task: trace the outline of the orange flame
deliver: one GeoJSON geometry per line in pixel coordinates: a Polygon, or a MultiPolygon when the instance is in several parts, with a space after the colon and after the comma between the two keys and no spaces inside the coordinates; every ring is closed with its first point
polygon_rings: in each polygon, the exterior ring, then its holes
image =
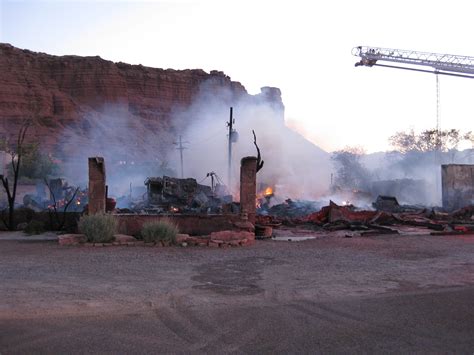
{"type": "Polygon", "coordinates": [[[272,187],[268,187],[265,189],[264,196],[269,196],[273,194],[273,190],[272,187]]]}
{"type": "Polygon", "coordinates": [[[269,186],[270,187],[265,188],[265,190],[261,191],[256,194],[256,207],[259,209],[264,202],[264,199],[273,196],[274,192],[273,188],[269,186]]]}

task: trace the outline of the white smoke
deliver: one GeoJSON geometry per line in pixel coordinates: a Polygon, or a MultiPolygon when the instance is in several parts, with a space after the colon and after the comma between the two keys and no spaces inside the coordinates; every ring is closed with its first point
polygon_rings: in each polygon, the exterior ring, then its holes
{"type": "Polygon", "coordinates": [[[128,194],[131,187],[144,186],[144,181],[148,176],[180,175],[180,163],[179,152],[174,144],[181,135],[187,149],[183,151],[184,159],[184,177],[192,177],[204,184],[210,185],[210,181],[205,179],[207,173],[213,171],[227,184],[228,136],[229,107],[233,107],[235,122],[234,127],[239,136],[238,141],[233,144],[231,189],[234,196],[238,196],[241,157],[258,155],[253,142],[252,130],[256,131],[257,139],[265,165],[258,175],[258,182],[277,188],[276,195],[282,200],[286,198],[301,199],[315,199],[325,193],[329,186],[331,167],[328,154],[285,126],[283,107],[268,95],[270,88],[257,95],[236,96],[231,90],[210,88],[205,83],[193,102],[187,107],[175,107],[169,122],[157,123],[130,113],[127,106],[106,104],[98,111],[91,111],[83,115],[82,120],[75,125],[65,127],[57,149],[63,158],[65,178],[78,185],[87,186],[87,157],[100,156],[105,158],[109,194],[116,197],[128,194]]]}
{"type": "Polygon", "coordinates": [[[164,125],[157,129],[160,125],[130,113],[125,106],[115,105],[104,105],[99,112],[93,111],[86,113],[77,125],[65,127],[58,145],[58,153],[63,162],[63,175],[70,181],[79,186],[87,186],[88,176],[87,157],[100,156],[105,158],[107,181],[110,194],[116,196],[128,194],[130,187],[144,186],[144,179],[153,174],[159,175],[167,171],[168,155],[171,150],[173,138],[169,128],[164,125]]]}
{"type": "MultiPolygon", "coordinates": [[[[239,186],[240,160],[243,156],[257,156],[252,130],[256,132],[257,140],[265,165],[257,176],[259,182],[278,188],[275,194],[282,199],[290,197],[310,199],[316,198],[328,190],[330,178],[330,166],[328,154],[290,129],[285,125],[282,108],[265,98],[265,89],[260,95],[233,100],[230,92],[226,91],[212,97],[207,91],[202,92],[187,110],[179,112],[179,120],[190,123],[182,130],[183,139],[189,142],[184,153],[184,167],[185,175],[200,179],[205,177],[207,173],[213,171],[217,173],[226,184],[228,180],[228,129],[226,124],[229,120],[230,107],[233,106],[234,128],[239,134],[238,141],[232,145],[232,161],[231,188],[234,195],[238,195],[239,186]]],[[[175,162],[180,161],[175,153],[175,162]]],[[[179,171],[179,167],[175,164],[174,169],[179,171]]]]}

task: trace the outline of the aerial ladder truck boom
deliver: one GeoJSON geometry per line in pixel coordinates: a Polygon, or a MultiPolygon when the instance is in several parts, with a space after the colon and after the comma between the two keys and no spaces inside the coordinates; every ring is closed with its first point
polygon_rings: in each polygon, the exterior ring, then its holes
{"type": "Polygon", "coordinates": [[[361,58],[354,66],[369,66],[367,67],[378,66],[409,70],[425,72],[437,74],[474,78],[474,57],[455,55],[424,52],[405,50],[384,48],[363,46],[359,46],[352,49],[352,54],[361,58]],[[420,66],[430,67],[432,70],[416,68],[420,66]],[[379,62],[390,62],[396,64],[382,64],[379,62]]]}

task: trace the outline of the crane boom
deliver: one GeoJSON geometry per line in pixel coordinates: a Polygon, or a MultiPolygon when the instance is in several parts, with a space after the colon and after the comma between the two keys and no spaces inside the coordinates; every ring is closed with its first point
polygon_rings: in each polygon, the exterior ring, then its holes
{"type": "Polygon", "coordinates": [[[352,54],[361,58],[354,66],[382,66],[403,69],[412,70],[464,77],[474,78],[474,57],[456,55],[432,53],[407,50],[362,46],[352,48],[352,54]],[[433,68],[434,71],[417,69],[408,66],[424,66],[433,68]],[[402,66],[379,64],[378,61],[400,63],[402,66]]]}

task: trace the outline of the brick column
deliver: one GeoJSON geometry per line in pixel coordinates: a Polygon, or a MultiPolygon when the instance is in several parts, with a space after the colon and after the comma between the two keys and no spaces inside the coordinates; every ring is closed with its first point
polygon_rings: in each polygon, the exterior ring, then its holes
{"type": "Polygon", "coordinates": [[[443,208],[449,211],[472,205],[474,201],[474,165],[460,164],[441,165],[442,181],[442,198],[443,208]]]}
{"type": "Polygon", "coordinates": [[[247,215],[248,220],[252,223],[255,224],[256,208],[256,180],[257,158],[252,156],[242,158],[241,163],[240,186],[240,203],[241,215],[243,216],[247,215]]]}
{"type": "Polygon", "coordinates": [[[106,209],[106,180],[105,165],[104,158],[100,157],[91,157],[88,159],[89,173],[89,182],[88,211],[89,215],[101,213],[105,213],[106,209]]]}

